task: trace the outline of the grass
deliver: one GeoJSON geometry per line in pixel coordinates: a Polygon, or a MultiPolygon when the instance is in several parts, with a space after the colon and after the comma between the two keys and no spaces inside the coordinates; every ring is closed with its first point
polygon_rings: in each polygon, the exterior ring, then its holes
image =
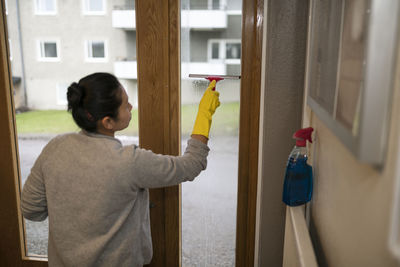
{"type": "MultiPolygon", "coordinates": [[[[17,130],[18,134],[56,134],[68,132],[75,132],[79,130],[72,118],[71,114],[66,111],[54,110],[48,110],[44,111],[31,111],[17,114],[16,117],[17,130]]],[[[239,103],[223,103],[218,109],[213,117],[212,128],[212,133],[215,135],[238,135],[239,113],[239,103]]],[[[193,127],[193,125],[197,112],[198,105],[183,105],[181,111],[181,127],[182,135],[185,136],[189,135],[193,127]]],[[[138,115],[137,110],[132,110],[132,120],[128,128],[118,133],[120,135],[138,135],[138,115]]]]}

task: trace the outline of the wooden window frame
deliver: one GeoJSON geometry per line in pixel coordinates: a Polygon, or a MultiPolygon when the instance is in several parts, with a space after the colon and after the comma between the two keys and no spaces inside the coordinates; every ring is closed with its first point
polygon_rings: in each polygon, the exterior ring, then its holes
{"type": "Polygon", "coordinates": [[[20,190],[19,179],[17,179],[20,175],[18,163],[17,137],[16,133],[15,116],[12,94],[12,86],[11,68],[9,58],[9,52],[7,30],[7,23],[4,14],[5,2],[2,0],[0,8],[0,99],[0,121],[2,125],[0,133],[0,165],[0,187],[2,191],[0,195],[0,200],[2,204],[0,210],[0,227],[2,230],[2,237],[0,240],[0,249],[1,261],[4,266],[35,266],[40,267],[48,265],[46,259],[39,257],[30,257],[26,256],[25,230],[20,209],[20,201],[17,196],[21,193],[20,190]]]}
{"type": "MultiPolygon", "coordinates": [[[[139,142],[141,147],[150,149],[157,153],[176,155],[180,155],[180,22],[180,0],[161,1],[153,0],[136,0],[136,9],[138,72],[139,126],[139,142]]],[[[264,12],[264,0],[243,0],[242,37],[242,65],[241,94],[238,178],[238,197],[237,220],[236,249],[236,266],[248,267],[254,265],[256,208],[258,165],[259,127],[261,76],[262,31],[264,12]]],[[[175,186],[166,188],[150,190],[152,232],[154,255],[150,266],[181,266],[181,186],[175,186]]]]}

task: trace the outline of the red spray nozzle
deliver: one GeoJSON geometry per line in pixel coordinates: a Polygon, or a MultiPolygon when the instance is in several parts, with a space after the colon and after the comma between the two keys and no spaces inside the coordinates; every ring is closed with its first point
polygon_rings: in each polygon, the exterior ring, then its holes
{"type": "Polygon", "coordinates": [[[314,129],[311,127],[307,127],[309,128],[304,128],[299,130],[294,133],[293,138],[296,139],[296,146],[298,146],[302,147],[306,146],[306,141],[310,141],[308,142],[312,143],[311,135],[314,129]]]}

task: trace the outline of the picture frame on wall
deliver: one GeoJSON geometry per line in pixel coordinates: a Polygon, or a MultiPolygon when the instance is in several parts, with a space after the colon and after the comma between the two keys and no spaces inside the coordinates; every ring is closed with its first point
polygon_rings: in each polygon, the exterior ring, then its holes
{"type": "Polygon", "coordinates": [[[399,0],[310,0],[306,77],[307,97],[307,104],[324,123],[360,161],[377,166],[383,166],[386,152],[388,129],[390,118],[391,100],[393,83],[394,67],[398,37],[399,11],[399,0]]]}

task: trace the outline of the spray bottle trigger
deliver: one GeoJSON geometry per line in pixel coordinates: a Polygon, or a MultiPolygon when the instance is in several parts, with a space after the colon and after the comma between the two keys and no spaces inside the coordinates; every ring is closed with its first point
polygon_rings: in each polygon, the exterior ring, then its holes
{"type": "Polygon", "coordinates": [[[299,146],[306,146],[306,141],[308,141],[312,144],[312,140],[311,135],[314,129],[311,127],[307,127],[309,128],[305,128],[301,129],[294,133],[293,138],[296,139],[296,145],[299,146]]]}

